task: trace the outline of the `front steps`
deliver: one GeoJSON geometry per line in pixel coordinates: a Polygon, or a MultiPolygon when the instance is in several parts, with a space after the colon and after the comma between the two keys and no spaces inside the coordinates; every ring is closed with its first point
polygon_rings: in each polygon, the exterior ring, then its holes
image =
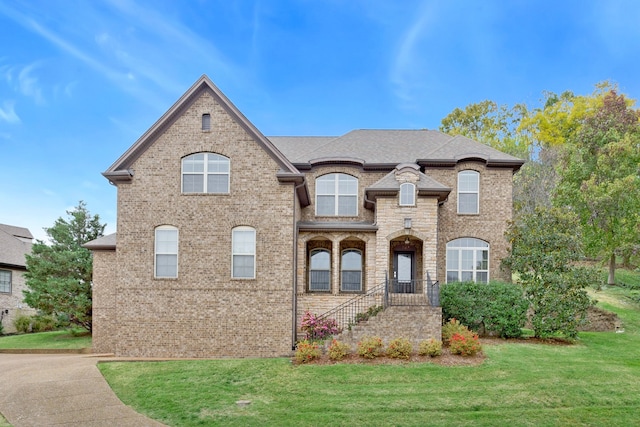
{"type": "Polygon", "coordinates": [[[426,339],[434,338],[441,341],[442,319],[442,307],[422,306],[391,306],[366,321],[360,322],[349,330],[347,329],[334,338],[347,344],[355,351],[358,343],[363,337],[380,337],[386,346],[391,340],[402,337],[410,340],[413,346],[414,351],[417,351],[420,342],[426,339]]]}

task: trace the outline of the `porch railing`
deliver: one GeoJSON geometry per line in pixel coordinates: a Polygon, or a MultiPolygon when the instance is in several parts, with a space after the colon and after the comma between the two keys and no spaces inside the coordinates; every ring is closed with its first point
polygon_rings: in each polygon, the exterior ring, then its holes
{"type": "Polygon", "coordinates": [[[386,284],[384,283],[373,288],[364,294],[358,295],[341,304],[333,309],[320,315],[318,319],[335,319],[339,327],[345,330],[363,320],[365,320],[374,313],[376,313],[384,308],[385,292],[386,284]]]}
{"type": "Polygon", "coordinates": [[[320,315],[318,319],[335,319],[339,327],[345,330],[361,321],[366,320],[380,311],[390,306],[440,306],[440,290],[438,281],[433,282],[427,272],[427,281],[405,281],[389,280],[387,275],[384,283],[373,288],[364,294],[358,295],[339,305],[333,309],[320,315]]]}

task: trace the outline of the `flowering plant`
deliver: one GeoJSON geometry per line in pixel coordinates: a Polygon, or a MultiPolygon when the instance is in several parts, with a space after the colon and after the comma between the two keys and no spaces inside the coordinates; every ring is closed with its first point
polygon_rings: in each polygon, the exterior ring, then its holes
{"type": "Polygon", "coordinates": [[[303,316],[301,322],[301,329],[306,335],[306,340],[313,341],[319,341],[327,339],[331,336],[339,334],[341,330],[335,319],[328,319],[320,318],[308,311],[306,311],[303,316]]]}
{"type": "Polygon", "coordinates": [[[412,344],[408,339],[404,338],[396,338],[389,343],[387,350],[387,355],[392,358],[405,359],[409,359],[411,355],[412,351],[412,344]]]}
{"type": "Polygon", "coordinates": [[[341,360],[350,353],[350,349],[348,345],[340,341],[333,339],[328,349],[328,355],[331,360],[341,360]]]}
{"type": "Polygon", "coordinates": [[[443,325],[442,330],[442,340],[445,345],[449,345],[451,337],[456,333],[470,332],[466,326],[461,324],[459,320],[453,318],[443,325]]]}
{"type": "Polygon", "coordinates": [[[451,336],[450,343],[451,354],[459,354],[463,356],[473,356],[481,350],[481,345],[479,341],[478,335],[472,332],[468,331],[467,332],[455,333],[451,336]]]}
{"type": "Polygon", "coordinates": [[[419,348],[418,354],[423,356],[427,355],[431,357],[441,356],[442,352],[442,342],[433,338],[428,340],[424,340],[420,343],[419,348]]]}
{"type": "Polygon", "coordinates": [[[364,337],[358,344],[358,353],[361,357],[371,359],[378,357],[384,354],[384,348],[383,343],[381,338],[377,337],[364,337]]]}
{"type": "Polygon", "coordinates": [[[296,347],[295,356],[296,361],[300,363],[305,363],[310,362],[321,357],[321,353],[320,349],[317,343],[305,340],[299,342],[296,347]]]}

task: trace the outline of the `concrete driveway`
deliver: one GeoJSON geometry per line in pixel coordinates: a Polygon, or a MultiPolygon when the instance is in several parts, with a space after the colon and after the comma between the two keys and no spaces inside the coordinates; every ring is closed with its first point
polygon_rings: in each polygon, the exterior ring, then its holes
{"type": "Polygon", "coordinates": [[[137,413],[120,401],[109,387],[96,366],[100,358],[89,355],[67,354],[0,354],[0,412],[14,427],[27,426],[80,426],[94,427],[160,426],[164,425],[137,413]]]}

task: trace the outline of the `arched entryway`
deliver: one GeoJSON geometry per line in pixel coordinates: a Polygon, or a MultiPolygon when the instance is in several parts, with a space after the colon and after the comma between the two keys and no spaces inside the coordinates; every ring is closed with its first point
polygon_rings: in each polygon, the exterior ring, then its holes
{"type": "Polygon", "coordinates": [[[390,241],[390,263],[388,270],[390,273],[390,292],[395,293],[424,293],[422,276],[420,272],[423,270],[423,241],[411,235],[403,235],[397,237],[390,241]]]}

